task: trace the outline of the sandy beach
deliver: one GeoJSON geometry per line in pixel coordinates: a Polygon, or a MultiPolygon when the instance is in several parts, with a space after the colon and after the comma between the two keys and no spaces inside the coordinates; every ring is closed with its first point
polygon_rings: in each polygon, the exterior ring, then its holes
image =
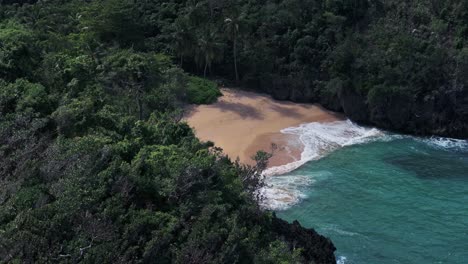
{"type": "Polygon", "coordinates": [[[219,147],[234,161],[238,157],[241,163],[253,165],[254,161],[250,158],[259,150],[270,152],[272,143],[276,144],[277,148],[269,162],[269,167],[284,165],[299,160],[303,149],[303,145],[296,136],[283,134],[280,130],[305,123],[316,122],[328,122],[343,120],[343,116],[325,109],[317,105],[309,104],[299,104],[290,102],[273,100],[270,96],[234,89],[222,88],[223,96],[219,98],[217,103],[210,105],[190,106],[184,118],[195,131],[196,135],[203,141],[212,141],[219,147]]]}

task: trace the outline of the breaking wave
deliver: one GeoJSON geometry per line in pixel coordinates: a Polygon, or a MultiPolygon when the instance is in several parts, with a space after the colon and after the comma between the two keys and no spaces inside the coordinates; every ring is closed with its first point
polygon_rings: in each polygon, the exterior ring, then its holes
{"type": "Polygon", "coordinates": [[[282,133],[297,136],[304,148],[300,159],[291,163],[282,166],[278,166],[267,169],[263,173],[266,177],[266,186],[260,190],[263,197],[261,207],[272,210],[284,210],[306,198],[307,198],[303,191],[314,182],[319,175],[310,175],[304,176],[300,175],[286,174],[310,161],[319,159],[336,150],[347,146],[377,141],[382,141],[386,142],[401,139],[414,139],[430,147],[450,151],[455,151],[468,152],[468,140],[464,140],[440,137],[417,137],[388,133],[378,129],[374,128],[360,126],[348,120],[325,123],[314,122],[281,130],[282,133]]]}
{"type": "Polygon", "coordinates": [[[420,141],[434,148],[446,150],[451,151],[468,151],[468,140],[457,139],[441,137],[431,137],[427,138],[416,138],[420,141]]]}
{"type": "Polygon", "coordinates": [[[296,135],[304,147],[300,160],[281,166],[272,167],[264,171],[264,175],[271,177],[266,177],[266,186],[260,190],[264,198],[262,202],[262,207],[273,210],[280,210],[285,209],[297,203],[302,199],[306,198],[305,194],[300,190],[314,183],[313,177],[307,176],[288,175],[278,176],[296,169],[309,161],[318,159],[338,149],[346,146],[368,142],[385,136],[385,133],[375,128],[369,128],[360,126],[348,120],[325,123],[318,122],[303,124],[297,127],[289,127],[280,131],[285,134],[296,135]]]}

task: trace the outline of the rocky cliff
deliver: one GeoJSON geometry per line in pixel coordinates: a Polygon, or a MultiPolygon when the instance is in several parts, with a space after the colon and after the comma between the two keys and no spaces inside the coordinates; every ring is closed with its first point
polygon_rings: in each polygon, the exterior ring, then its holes
{"type": "Polygon", "coordinates": [[[342,83],[335,92],[322,93],[306,83],[284,82],[269,86],[262,86],[261,90],[270,94],[277,100],[290,100],[295,102],[318,103],[331,110],[342,112],[352,120],[358,123],[370,125],[389,130],[418,135],[433,135],[456,138],[468,138],[468,89],[462,89],[454,90],[441,88],[427,95],[421,96],[409,94],[395,93],[387,95],[370,96],[342,83]]]}

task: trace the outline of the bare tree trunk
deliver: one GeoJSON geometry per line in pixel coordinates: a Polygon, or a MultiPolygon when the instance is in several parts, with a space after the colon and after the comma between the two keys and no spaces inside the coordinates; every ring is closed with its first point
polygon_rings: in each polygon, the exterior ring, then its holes
{"type": "Polygon", "coordinates": [[[233,54],[234,60],[235,76],[236,82],[239,82],[239,78],[237,66],[237,37],[235,37],[233,43],[233,54]]]}
{"type": "Polygon", "coordinates": [[[138,95],[136,100],[137,102],[137,103],[139,118],[139,120],[143,120],[143,110],[142,101],[140,97],[138,95]]]}
{"type": "Polygon", "coordinates": [[[180,68],[182,68],[183,64],[183,57],[181,54],[180,59],[180,68]]]}
{"type": "Polygon", "coordinates": [[[454,77],[453,86],[456,91],[458,85],[457,84],[459,72],[459,60],[458,58],[454,58],[456,59],[456,66],[454,74],[454,77]]]}
{"type": "Polygon", "coordinates": [[[208,61],[205,61],[204,74],[204,78],[206,78],[207,67],[208,65],[208,61]]]}
{"type": "Polygon", "coordinates": [[[139,120],[143,120],[143,116],[144,112],[143,109],[143,105],[142,98],[144,94],[143,88],[142,87],[138,87],[136,91],[136,99],[138,110],[138,114],[139,120]]]}

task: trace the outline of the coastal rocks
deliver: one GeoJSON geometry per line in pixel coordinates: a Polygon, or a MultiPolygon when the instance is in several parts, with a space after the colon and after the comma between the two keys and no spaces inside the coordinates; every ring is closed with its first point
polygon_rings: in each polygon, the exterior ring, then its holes
{"type": "Polygon", "coordinates": [[[408,124],[411,118],[413,102],[412,95],[394,91],[390,92],[375,92],[375,90],[379,91],[384,89],[375,88],[372,95],[368,101],[368,111],[370,112],[369,121],[383,128],[397,130],[407,132],[406,129],[415,129],[413,125],[408,124]]]}
{"type": "Polygon", "coordinates": [[[348,117],[354,121],[364,123],[369,123],[369,112],[367,104],[365,98],[356,91],[350,86],[346,87],[342,87],[339,91],[338,94],[342,108],[344,112],[348,117]]]}
{"type": "MultiPolygon", "coordinates": [[[[338,92],[337,91],[341,90],[343,86],[343,81],[342,81],[338,79],[334,79],[327,83],[325,87],[320,87],[322,86],[316,87],[316,88],[318,96],[319,97],[317,101],[321,103],[324,107],[333,111],[339,112],[343,112],[343,109],[338,96],[338,92]]],[[[319,84],[323,85],[323,83],[319,84]]]]}
{"type": "Polygon", "coordinates": [[[360,91],[344,80],[335,79],[320,87],[314,87],[308,83],[290,78],[283,78],[278,77],[270,79],[268,86],[264,86],[263,91],[270,94],[274,98],[280,100],[288,100],[300,103],[318,103],[331,110],[345,113],[348,118],[357,123],[372,125],[382,128],[417,135],[434,135],[457,138],[468,138],[468,89],[462,86],[456,89],[450,89],[446,87],[442,87],[438,90],[426,92],[425,94],[413,93],[409,88],[401,87],[374,87],[374,94],[360,91]]]}
{"type": "Polygon", "coordinates": [[[315,100],[315,96],[312,87],[311,82],[306,80],[302,78],[282,77],[275,76],[271,78],[271,82],[268,89],[265,91],[268,93],[275,99],[280,100],[290,100],[294,102],[303,103],[309,103],[315,100]]]}
{"type": "Polygon", "coordinates": [[[291,222],[291,224],[274,216],[272,224],[272,229],[282,237],[293,248],[302,248],[303,250],[302,255],[308,263],[327,264],[335,264],[336,260],[334,255],[335,247],[331,241],[327,238],[318,234],[314,229],[308,229],[301,226],[298,221],[291,222]]]}
{"type": "Polygon", "coordinates": [[[450,111],[445,114],[450,121],[450,126],[446,127],[448,128],[447,134],[448,133],[455,136],[454,137],[464,138],[468,138],[468,89],[461,90],[446,92],[444,97],[447,98],[447,104],[451,106],[450,111]]]}
{"type": "Polygon", "coordinates": [[[400,94],[396,93],[385,96],[380,96],[376,99],[370,101],[369,105],[370,117],[369,121],[373,124],[380,127],[393,130],[420,135],[436,135],[459,138],[468,138],[468,91],[445,91],[441,89],[425,96],[421,98],[408,94],[400,94]]]}

